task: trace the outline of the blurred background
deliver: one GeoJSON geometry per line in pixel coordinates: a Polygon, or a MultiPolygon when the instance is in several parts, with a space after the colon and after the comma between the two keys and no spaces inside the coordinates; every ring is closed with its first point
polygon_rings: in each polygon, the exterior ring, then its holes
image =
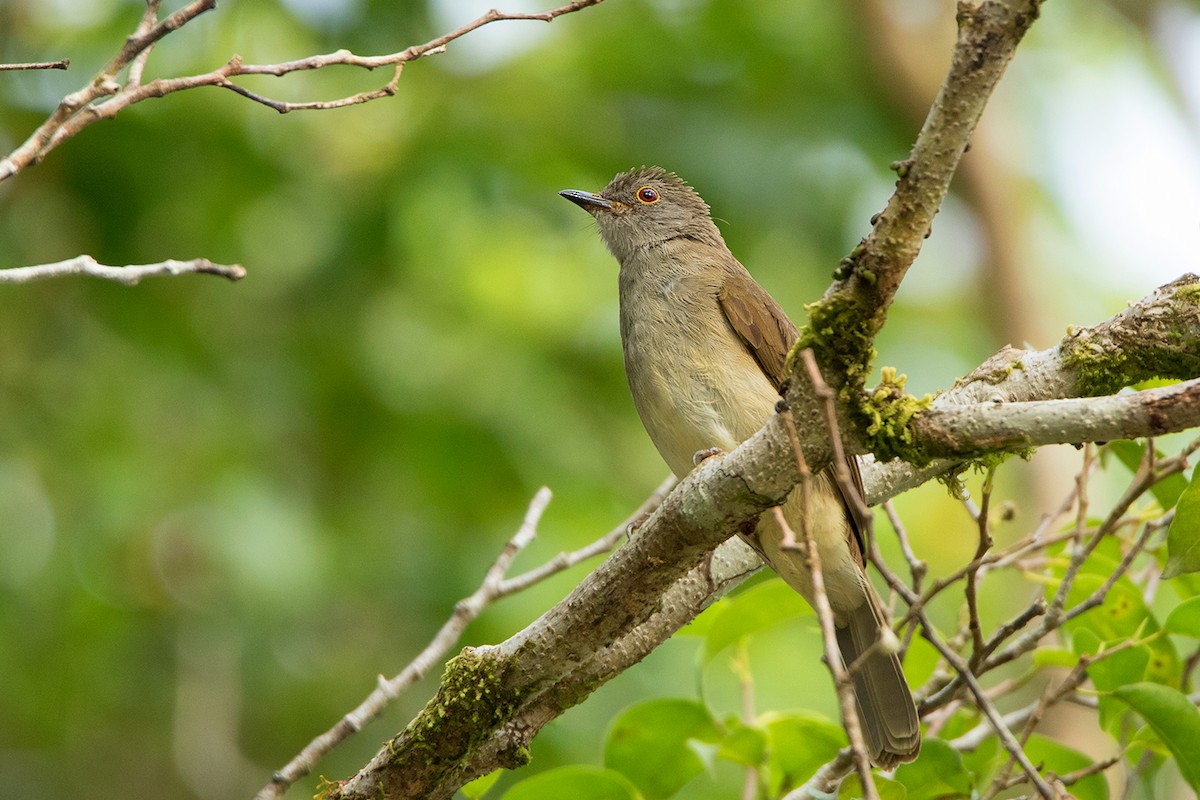
{"type": "MultiPolygon", "coordinates": [[[[109,265],[199,257],[247,266],[241,284],[200,276],[149,280],[134,288],[74,277],[0,291],[0,794],[25,797],[243,798],[413,656],[480,580],[542,483],[556,496],[518,570],[585,544],[622,521],[666,474],[627,397],[617,327],[616,269],[587,216],[555,194],[562,188],[599,189],[617,172],[644,163],[675,169],[708,200],[732,250],[798,321],[884,202],[947,67],[954,35],[952,3],[921,0],[830,3],[819,0],[614,0],[552,22],[500,22],[406,68],[396,97],[350,109],[282,115],[223,90],[199,89],[140,104],[85,132],[0,188],[0,267],[40,264],[86,253],[109,265]]],[[[1200,231],[1200,4],[1178,0],[1057,0],[1048,4],[999,89],[879,344],[879,363],[898,367],[918,395],[945,387],[1004,344],[1052,346],[1070,324],[1092,324],[1196,265],[1200,231]]],[[[158,44],[146,77],[207,72],[235,55],[264,64],[345,48],[361,54],[393,53],[469,22],[492,4],[465,0],[229,0],[158,44]]],[[[7,153],[117,52],[143,8],[131,0],[6,0],[0,7],[0,62],[71,58],[69,72],[0,73],[0,151],[7,153]]],[[[618,710],[643,697],[704,695],[722,713],[740,709],[737,680],[726,658],[698,667],[696,640],[678,637],[543,731],[524,775],[567,762],[599,763],[604,732],[618,710]]],[[[758,638],[750,652],[760,709],[798,706],[836,713],[809,617],[758,638]]],[[[975,529],[961,506],[936,484],[899,499],[897,506],[935,576],[971,558],[975,529]]],[[[1018,512],[998,533],[1000,543],[1026,533],[1068,490],[1078,458],[1071,449],[1002,468],[998,491],[1018,512]]],[[[583,565],[488,609],[462,644],[498,642],[527,624],[587,574],[583,565]]],[[[333,779],[348,776],[429,699],[436,673],[315,770],[333,779]]],[[[382,85],[391,73],[337,69],[244,83],[283,100],[329,99],[382,85]]],[[[727,797],[741,785],[741,772],[727,764],[689,797],[727,797]]],[[[511,0],[503,10],[542,11],[554,1],[511,0]]],[[[997,582],[994,620],[1014,588],[997,582]]],[[[311,796],[316,776],[288,796],[311,796]]]]}

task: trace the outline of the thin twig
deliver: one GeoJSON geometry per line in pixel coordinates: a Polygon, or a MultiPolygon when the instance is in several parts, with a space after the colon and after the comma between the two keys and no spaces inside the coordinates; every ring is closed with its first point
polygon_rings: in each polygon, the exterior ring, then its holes
{"type": "MultiPolygon", "coordinates": [[[[927,572],[927,564],[917,557],[911,546],[906,527],[900,519],[892,503],[889,499],[883,503],[883,508],[896,535],[902,552],[909,567],[912,591],[915,595],[921,592],[924,578],[927,572]]],[[[883,559],[876,541],[872,538],[869,546],[868,559],[884,577],[890,587],[900,580],[883,559]]],[[[909,618],[905,617],[896,624],[903,627],[903,635],[898,652],[899,657],[903,660],[910,646],[916,631],[916,626],[908,624],[909,618]]],[[[893,599],[900,595],[892,588],[891,593],[893,599]]]]}
{"type": "MultiPolygon", "coordinates": [[[[146,0],[146,8],[134,36],[141,38],[153,30],[158,21],[158,16],[161,5],[161,0],[146,0]]],[[[145,67],[154,46],[153,42],[140,51],[133,59],[129,66],[128,81],[129,85],[136,86],[141,84],[145,67]]]]}
{"type": "MultiPolygon", "coordinates": [[[[976,749],[995,734],[989,720],[985,720],[973,728],[948,742],[952,747],[961,752],[969,752],[976,749]]],[[[1006,725],[1011,729],[1023,727],[1034,712],[1037,705],[1036,701],[1022,708],[1006,714],[1002,718],[1006,725]]]]}
{"type": "MultiPolygon", "coordinates": [[[[809,507],[806,496],[802,526],[804,561],[810,572],[813,590],[813,605],[821,625],[825,660],[834,680],[844,727],[848,735],[855,764],[866,800],[878,800],[879,796],[872,777],[870,760],[856,703],[849,665],[843,665],[838,643],[833,612],[826,590],[821,556],[811,528],[806,519],[809,507]]],[[[800,353],[808,369],[815,395],[821,400],[831,444],[832,456],[831,469],[852,511],[860,521],[859,527],[869,524],[870,514],[848,471],[838,429],[832,391],[823,379],[810,350],[806,349],[800,353]]],[[[782,414],[789,433],[797,466],[803,474],[807,467],[790,411],[784,409],[782,414]]],[[[774,513],[787,541],[789,526],[780,507],[774,507],[774,513]]]]}
{"type": "Polygon", "coordinates": [[[981,504],[977,517],[978,543],[975,555],[968,567],[966,578],[965,593],[968,616],[968,624],[972,642],[972,654],[968,665],[974,671],[983,655],[985,646],[979,614],[977,594],[977,585],[980,578],[979,568],[992,545],[992,540],[989,524],[989,515],[995,470],[994,466],[988,469],[981,491],[981,504]]]}
{"type": "Polygon", "coordinates": [[[911,546],[906,527],[900,519],[891,500],[883,502],[882,506],[897,537],[903,555],[909,566],[912,578],[912,587],[914,591],[919,593],[921,589],[921,584],[928,570],[927,564],[917,557],[911,546]]]}
{"type": "Polygon", "coordinates": [[[852,748],[846,747],[839,751],[836,757],[817,770],[807,782],[785,795],[782,800],[814,800],[814,798],[831,798],[836,796],[840,782],[854,770],[855,759],[852,748]]]}
{"type": "Polygon", "coordinates": [[[628,517],[626,521],[592,543],[575,551],[560,553],[544,564],[521,574],[501,581],[497,591],[500,596],[505,596],[524,590],[528,587],[583,561],[610,551],[639,524],[651,512],[660,505],[677,481],[673,475],[664,480],[638,508],[628,517]]]}
{"type": "MultiPolygon", "coordinates": [[[[801,494],[801,504],[802,512],[800,520],[802,542],[810,539],[810,523],[809,510],[811,506],[811,488],[813,476],[803,453],[795,423],[791,414],[784,411],[781,415],[790,441],[799,475],[798,489],[801,494]]],[[[795,532],[787,524],[782,527],[784,538],[781,546],[785,549],[801,549],[795,538],[795,532]]]]}
{"type": "Polygon", "coordinates": [[[146,277],[168,275],[174,276],[191,273],[216,275],[232,281],[240,280],[247,274],[243,266],[217,264],[203,258],[184,261],[172,260],[151,264],[116,266],[101,265],[92,256],[83,255],[64,261],[39,265],[0,269],[0,284],[22,284],[70,275],[84,275],[118,282],[127,286],[134,286],[146,277]]]}
{"type": "Polygon", "coordinates": [[[865,531],[870,526],[871,512],[865,502],[861,490],[850,474],[848,463],[841,439],[837,417],[834,392],[825,381],[818,366],[812,349],[806,348],[799,353],[820,405],[830,439],[832,457],[830,469],[854,517],[859,529],[865,531]]]}
{"type": "MultiPolygon", "coordinates": [[[[865,800],[880,800],[872,777],[870,759],[854,699],[853,686],[849,673],[842,662],[837,640],[833,613],[825,587],[821,559],[816,543],[808,526],[804,526],[808,532],[803,537],[802,545],[806,553],[805,563],[810,572],[813,588],[813,604],[821,627],[825,662],[833,677],[844,728],[850,741],[854,766],[860,778],[865,800]]],[[[778,523],[787,536],[790,527],[780,508],[775,506],[774,511],[778,523]]],[[[794,540],[795,535],[793,531],[790,535],[794,540]]]]}
{"type": "Polygon", "coordinates": [[[660,503],[674,481],[669,478],[627,520],[591,545],[571,553],[559,554],[547,564],[508,580],[504,577],[516,555],[534,539],[539,520],[551,498],[550,490],[543,486],[532,499],[521,526],[509,541],[487,572],[480,586],[470,595],[457,603],[453,613],[423,651],[391,680],[379,676],[377,688],[355,709],[347,714],[333,727],[313,740],[286,765],[274,774],[271,781],[257,793],[255,800],[269,800],[280,797],[298,780],[308,774],[317,761],[382,713],[391,702],[425,675],[457,641],[469,623],[497,599],[520,591],[585,559],[611,549],[626,535],[631,526],[660,503]]]}
{"type": "Polygon", "coordinates": [[[63,59],[55,61],[0,64],[0,72],[9,71],[44,70],[50,69],[57,70],[68,70],[70,63],[69,59],[63,59]]]}
{"type": "Polygon", "coordinates": [[[578,0],[541,13],[505,13],[493,9],[469,23],[425,43],[382,56],[360,56],[346,50],[273,64],[247,64],[236,54],[221,66],[206,73],[143,82],[142,77],[151,49],[161,39],[216,6],[216,0],[195,0],[157,22],[160,0],[150,0],[136,30],[126,40],[120,51],[87,85],[63,98],[53,112],[20,146],[0,161],[0,183],[41,160],[52,150],[99,120],[112,118],[123,109],[138,102],[204,86],[221,87],[282,113],[340,108],[395,95],[404,63],[444,52],[447,44],[485,25],[503,21],[531,20],[549,22],[561,16],[598,4],[604,0],[578,0]],[[336,65],[372,70],[386,65],[395,68],[389,81],[382,87],[327,101],[285,102],[270,98],[236,84],[235,78],[248,75],[282,76],[295,72],[327,68],[336,65]],[[126,67],[130,70],[124,84],[117,78],[126,67]]]}
{"type": "Polygon", "coordinates": [[[1089,766],[1055,777],[1065,786],[1071,786],[1086,778],[1103,772],[1120,762],[1122,758],[1121,756],[1114,756],[1108,758],[1102,759],[1089,766]]]}
{"type": "Polygon", "coordinates": [[[933,632],[932,625],[922,609],[921,613],[922,635],[931,643],[958,674],[969,689],[977,706],[985,716],[1001,742],[1010,755],[1021,767],[1025,774],[1044,800],[1055,800],[1056,795],[1052,787],[1044,779],[1029,759],[990,699],[979,684],[966,661],[962,658],[933,632]]]}

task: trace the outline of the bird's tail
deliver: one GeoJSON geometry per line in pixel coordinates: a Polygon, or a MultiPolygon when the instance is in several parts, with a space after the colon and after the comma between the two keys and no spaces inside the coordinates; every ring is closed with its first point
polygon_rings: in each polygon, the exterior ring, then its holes
{"type": "MultiPolygon", "coordinates": [[[[898,656],[877,646],[855,669],[853,676],[854,689],[865,739],[871,759],[879,768],[890,769],[901,763],[915,760],[920,748],[919,722],[913,700],[898,656]]],[[[839,647],[844,663],[849,667],[880,638],[881,627],[886,624],[875,593],[868,589],[868,600],[844,617],[845,625],[836,629],[839,647]]]]}

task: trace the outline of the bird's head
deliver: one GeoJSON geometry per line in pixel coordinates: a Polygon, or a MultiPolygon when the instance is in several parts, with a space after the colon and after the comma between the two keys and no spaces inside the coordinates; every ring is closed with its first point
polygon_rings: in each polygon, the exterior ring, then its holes
{"type": "Polygon", "coordinates": [[[601,237],[614,256],[622,263],[637,252],[677,238],[685,238],[705,243],[724,244],[711,218],[709,207],[694,190],[675,174],[658,167],[642,167],[619,174],[599,193],[576,190],[562,190],[559,194],[592,214],[596,219],[601,237]]]}

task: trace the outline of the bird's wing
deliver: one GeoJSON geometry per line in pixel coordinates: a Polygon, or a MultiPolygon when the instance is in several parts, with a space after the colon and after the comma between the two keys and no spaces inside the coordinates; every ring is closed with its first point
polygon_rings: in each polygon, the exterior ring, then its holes
{"type": "Polygon", "coordinates": [[[797,328],[770,295],[743,269],[731,273],[718,292],[718,303],[728,322],[776,388],[780,388],[785,372],[786,360],[791,347],[798,337],[797,328]]]}
{"type": "MultiPolygon", "coordinates": [[[[743,268],[731,272],[717,295],[719,305],[728,322],[776,388],[780,389],[785,373],[788,353],[798,337],[798,330],[773,298],[743,268]]],[[[843,502],[849,529],[857,546],[851,548],[856,560],[865,567],[865,542],[857,517],[839,482],[833,481],[843,502]]],[[[856,457],[848,456],[845,460],[851,479],[860,497],[865,498],[861,472],[856,457]]]]}

